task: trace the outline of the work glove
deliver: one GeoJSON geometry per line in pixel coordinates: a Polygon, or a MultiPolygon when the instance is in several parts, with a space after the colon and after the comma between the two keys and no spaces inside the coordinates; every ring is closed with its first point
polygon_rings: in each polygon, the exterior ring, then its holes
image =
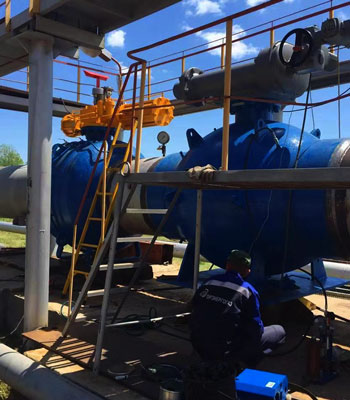
{"type": "Polygon", "coordinates": [[[212,181],[216,168],[209,164],[205,165],[207,166],[196,166],[188,170],[187,173],[190,179],[200,181],[204,183],[208,183],[212,181]]]}

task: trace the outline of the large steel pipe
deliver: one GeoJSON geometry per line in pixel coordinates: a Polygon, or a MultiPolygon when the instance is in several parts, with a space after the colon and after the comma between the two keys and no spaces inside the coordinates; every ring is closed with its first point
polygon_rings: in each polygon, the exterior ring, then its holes
{"type": "Polygon", "coordinates": [[[88,391],[53,372],[38,363],[33,361],[4,344],[0,344],[0,379],[9,385],[15,390],[30,400],[60,400],[64,399],[75,400],[97,400],[102,398],[88,391]]]}
{"type": "Polygon", "coordinates": [[[10,232],[11,233],[26,234],[26,226],[15,225],[11,223],[5,222],[0,222],[0,231],[10,232]]]}
{"type": "MultiPolygon", "coordinates": [[[[282,64],[278,57],[279,43],[277,43],[271,48],[261,50],[257,57],[251,62],[236,65],[231,68],[231,94],[234,96],[281,100],[286,101],[292,101],[304,93],[308,86],[309,78],[308,74],[299,75],[290,72],[287,67],[282,64]]],[[[199,68],[190,68],[181,76],[178,83],[174,85],[173,92],[177,99],[186,100],[194,100],[206,98],[216,98],[221,99],[224,92],[224,70],[203,73],[199,68]]],[[[292,51],[293,46],[287,43],[284,51],[290,55],[292,51]]]]}
{"type": "Polygon", "coordinates": [[[27,210],[27,166],[10,166],[6,167],[0,168],[0,186],[1,190],[0,199],[0,217],[7,218],[13,218],[25,215],[27,210]]]}

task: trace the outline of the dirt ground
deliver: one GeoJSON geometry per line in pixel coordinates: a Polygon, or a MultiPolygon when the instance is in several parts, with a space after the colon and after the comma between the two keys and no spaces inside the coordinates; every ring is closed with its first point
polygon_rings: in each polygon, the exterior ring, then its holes
{"type": "MultiPolygon", "coordinates": [[[[114,329],[107,332],[104,343],[104,354],[101,366],[104,372],[118,368],[122,365],[132,365],[135,372],[121,385],[109,378],[93,376],[90,370],[68,360],[41,347],[26,353],[27,355],[68,378],[99,393],[109,399],[124,400],[144,400],[148,398],[159,399],[159,384],[146,379],[141,370],[141,366],[163,363],[170,364],[182,368],[199,361],[189,342],[187,324],[179,320],[175,322],[170,320],[161,325],[147,326],[143,329],[114,329]]],[[[350,356],[350,325],[336,319],[334,323],[334,335],[340,360],[337,377],[325,384],[311,384],[306,377],[307,355],[307,346],[305,342],[290,353],[283,356],[265,358],[256,369],[288,375],[289,381],[306,387],[321,400],[350,400],[350,356]]],[[[165,281],[150,280],[141,282],[137,286],[139,291],[131,294],[119,317],[125,317],[130,314],[140,318],[148,316],[151,308],[155,309],[158,315],[172,315],[186,311],[188,302],[192,296],[192,290],[172,287],[165,281]]],[[[264,310],[265,324],[282,323],[287,331],[287,342],[277,351],[283,353],[294,347],[299,341],[309,323],[309,313],[299,302],[264,310]]],[[[97,324],[85,321],[99,318],[101,298],[93,298],[86,303],[76,323],[69,334],[93,345],[96,341],[97,324]]],[[[50,294],[50,324],[52,328],[61,330],[65,322],[66,307],[62,305],[65,301],[54,287],[50,294]]],[[[340,299],[329,297],[329,310],[349,319],[349,300],[340,299]]],[[[177,275],[178,265],[162,265],[153,267],[155,279],[161,275],[177,275]]],[[[112,296],[110,314],[114,312],[122,298],[120,294],[112,296]]],[[[318,295],[309,296],[309,300],[321,307],[325,304],[323,297],[318,295]]],[[[295,393],[294,398],[302,400],[306,400],[310,397],[295,393]]],[[[59,287],[61,278],[57,278],[55,282],[59,287]]],[[[74,356],[79,359],[79,349],[74,356]]]]}

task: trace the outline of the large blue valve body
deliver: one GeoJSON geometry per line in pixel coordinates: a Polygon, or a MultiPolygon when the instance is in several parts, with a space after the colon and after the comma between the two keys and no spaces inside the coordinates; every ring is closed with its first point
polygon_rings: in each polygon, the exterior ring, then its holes
{"type": "MultiPolygon", "coordinates": [[[[263,274],[270,275],[280,273],[282,269],[286,272],[302,266],[317,258],[338,258],[347,257],[346,246],[349,238],[348,225],[339,226],[341,219],[346,220],[346,191],[318,190],[205,190],[203,194],[201,253],[211,262],[222,267],[231,249],[242,249],[251,253],[254,263],[265,269],[263,274]]],[[[239,124],[230,125],[229,160],[229,169],[259,169],[294,168],[300,137],[300,129],[279,122],[266,124],[269,129],[242,131],[239,124]],[[271,130],[275,133],[281,146],[276,145],[271,130]]],[[[298,164],[299,168],[312,168],[345,165],[347,152],[350,145],[349,140],[321,140],[313,134],[304,133],[298,164]]],[[[155,166],[154,171],[186,170],[194,166],[210,164],[218,168],[221,163],[221,144],[222,130],[218,129],[196,143],[184,157],[172,155],[163,159],[155,166]]],[[[193,242],[195,233],[195,221],[196,193],[192,190],[187,190],[182,193],[177,206],[164,230],[166,237],[181,238],[193,242]]],[[[147,192],[147,208],[167,208],[175,189],[162,187],[148,187],[147,192]]],[[[152,215],[152,221],[155,226],[160,222],[160,216],[152,215]]]]}
{"type": "MultiPolygon", "coordinates": [[[[344,190],[204,190],[203,195],[201,254],[214,264],[224,267],[226,258],[231,249],[236,248],[251,252],[254,264],[266,276],[298,268],[317,258],[347,258],[350,238],[347,222],[348,216],[348,193],[344,190]]],[[[52,205],[52,232],[57,238],[60,245],[71,243],[73,225],[81,199],[98,153],[101,142],[80,141],[54,147],[53,160],[52,205]]],[[[230,125],[229,158],[229,169],[259,169],[294,168],[300,137],[300,129],[283,123],[266,121],[257,129],[249,129],[243,124],[238,123],[230,125]]],[[[218,129],[202,138],[193,130],[188,132],[190,149],[186,154],[178,153],[156,159],[150,168],[153,172],[186,170],[193,166],[210,164],[218,168],[221,162],[221,146],[222,130],[218,129]]],[[[337,139],[321,140],[316,132],[304,133],[297,167],[309,168],[350,165],[350,141],[337,139]]],[[[162,233],[169,238],[184,239],[193,244],[195,232],[196,194],[195,190],[184,190],[162,233]]],[[[142,190],[141,204],[146,208],[167,208],[175,192],[175,188],[154,186],[142,190]]],[[[78,228],[80,233],[102,169],[102,160],[99,164],[78,228]]],[[[152,231],[162,219],[160,215],[145,215],[145,222],[152,231]]],[[[100,224],[96,223],[89,231],[87,241],[96,242],[100,234],[100,224]]],[[[120,151],[114,154],[113,163],[118,163],[124,154],[120,151]]],[[[123,224],[123,230],[131,234],[144,232],[128,231],[128,224],[123,224]]],[[[98,207],[95,216],[99,215],[98,207]]]]}
{"type": "MultiPolygon", "coordinates": [[[[72,244],[73,228],[81,202],[95,164],[102,143],[98,141],[79,140],[81,141],[75,142],[53,145],[52,166],[52,186],[51,215],[51,233],[56,237],[57,243],[60,247],[66,244],[72,244]]],[[[103,157],[101,157],[96,169],[91,185],[86,197],[78,223],[78,239],[80,236],[85,222],[101,175],[103,170],[103,157]]],[[[85,243],[98,243],[101,231],[101,222],[97,221],[91,221],[87,234],[85,243]]],[[[115,148],[111,162],[111,165],[115,165],[122,160],[125,149],[121,148],[115,148]]],[[[97,202],[93,217],[101,217],[101,197],[97,202]]]]}

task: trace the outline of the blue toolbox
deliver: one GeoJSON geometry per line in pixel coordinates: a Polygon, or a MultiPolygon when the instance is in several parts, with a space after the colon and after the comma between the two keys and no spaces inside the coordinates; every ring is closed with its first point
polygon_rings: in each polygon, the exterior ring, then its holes
{"type": "Polygon", "coordinates": [[[288,392],[288,379],[286,375],[277,374],[261,371],[249,369],[245,369],[236,379],[236,389],[239,400],[265,400],[269,399],[278,400],[285,400],[288,392]]]}

